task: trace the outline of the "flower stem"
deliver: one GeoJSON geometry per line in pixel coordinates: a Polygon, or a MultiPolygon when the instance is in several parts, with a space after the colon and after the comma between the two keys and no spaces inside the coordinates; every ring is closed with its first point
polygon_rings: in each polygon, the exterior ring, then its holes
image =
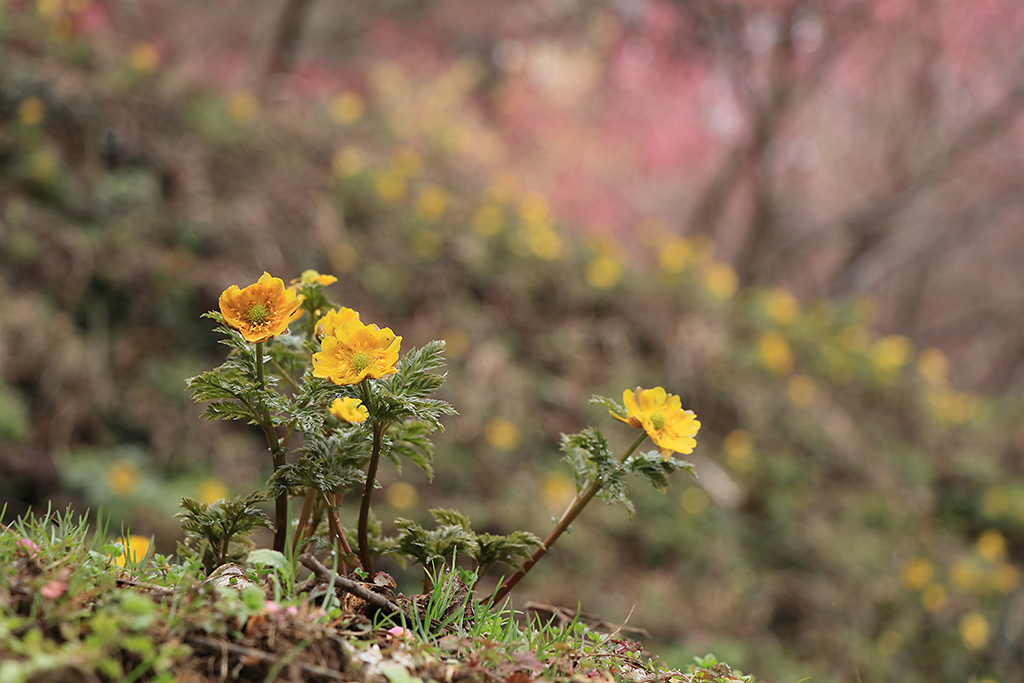
{"type": "Polygon", "coordinates": [[[368,536],[368,521],[370,509],[370,504],[379,462],[384,432],[387,426],[377,421],[373,426],[373,441],[371,455],[365,484],[362,496],[358,521],[358,543],[360,560],[362,567],[368,574],[372,574],[372,559],[370,555],[368,536]]]}
{"type": "MultiPolygon", "coordinates": [[[[254,350],[257,382],[261,397],[260,404],[260,425],[268,441],[272,455],[273,469],[275,473],[286,463],[286,452],[274,428],[269,412],[262,400],[262,395],[266,388],[266,384],[264,368],[264,342],[256,342],[254,350]]],[[[285,549],[288,523],[288,495],[287,490],[282,490],[275,500],[275,531],[273,549],[282,553],[285,549]]]]}
{"type": "MultiPolygon", "coordinates": [[[[494,605],[505,598],[514,587],[546,553],[566,530],[580,513],[604,486],[605,481],[598,476],[594,480],[586,490],[576,496],[563,513],[552,530],[521,568],[502,584],[492,600],[494,605]]],[[[627,450],[619,462],[625,462],[647,437],[647,433],[642,433],[627,450]]]]}

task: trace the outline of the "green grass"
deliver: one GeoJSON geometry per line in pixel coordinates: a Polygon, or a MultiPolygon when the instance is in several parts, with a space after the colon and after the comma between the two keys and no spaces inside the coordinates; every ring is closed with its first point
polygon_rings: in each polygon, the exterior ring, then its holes
{"type": "Polygon", "coordinates": [[[451,565],[430,576],[434,588],[423,596],[397,597],[405,612],[361,614],[347,609],[336,586],[303,577],[297,558],[261,550],[254,551],[232,580],[208,581],[197,561],[185,562],[150,552],[117,563],[129,536],[113,534],[102,524],[92,530],[86,517],[53,510],[20,518],[0,528],[0,680],[11,683],[53,680],[127,681],[223,680],[224,671],[236,680],[363,680],[383,676],[391,683],[437,680],[645,680],[684,683],[749,681],[710,656],[687,671],[663,668],[634,641],[590,628],[578,616],[568,621],[532,619],[505,604],[478,603],[469,589],[476,575],[451,565]]]}

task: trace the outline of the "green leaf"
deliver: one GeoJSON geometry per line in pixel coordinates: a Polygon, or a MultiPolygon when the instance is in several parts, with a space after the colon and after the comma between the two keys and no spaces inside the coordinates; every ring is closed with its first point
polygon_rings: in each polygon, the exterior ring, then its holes
{"type": "Polygon", "coordinates": [[[277,570],[284,571],[288,566],[288,561],[280,551],[273,550],[265,548],[259,548],[250,552],[246,557],[246,563],[250,565],[257,565],[271,567],[277,570]]]}
{"type": "Polygon", "coordinates": [[[627,419],[628,414],[624,406],[615,400],[605,397],[597,395],[593,395],[590,400],[590,403],[599,405],[605,408],[611,413],[623,419],[627,419]]]}

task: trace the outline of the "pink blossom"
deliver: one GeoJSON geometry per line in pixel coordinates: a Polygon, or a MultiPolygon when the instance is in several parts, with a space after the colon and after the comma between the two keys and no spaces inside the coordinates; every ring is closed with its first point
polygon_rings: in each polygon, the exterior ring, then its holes
{"type": "Polygon", "coordinates": [[[400,626],[396,626],[388,630],[387,633],[395,637],[410,637],[413,635],[412,632],[400,626]]]}
{"type": "Polygon", "coordinates": [[[38,556],[39,546],[27,538],[21,538],[15,544],[18,551],[27,557],[34,558],[38,556]]]}
{"type": "Polygon", "coordinates": [[[52,580],[40,589],[40,593],[46,598],[50,600],[54,600],[61,597],[67,591],[67,584],[64,582],[52,580]]]}

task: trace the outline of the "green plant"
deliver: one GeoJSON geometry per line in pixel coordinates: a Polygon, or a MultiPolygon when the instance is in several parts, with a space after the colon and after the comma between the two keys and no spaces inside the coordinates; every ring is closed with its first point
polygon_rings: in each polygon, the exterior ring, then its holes
{"type": "Polygon", "coordinates": [[[182,550],[199,555],[207,567],[241,557],[239,548],[252,530],[268,522],[254,506],[269,496],[275,497],[274,551],[284,552],[288,534],[294,531],[291,552],[295,556],[314,541],[332,548],[340,559],[342,574],[350,563],[372,576],[375,557],[384,554],[423,565],[427,589],[439,590],[436,579],[445,562],[466,556],[478,574],[501,562],[516,570],[491,598],[499,603],[551,547],[594,497],[621,504],[633,513],[626,475],[639,475],[658,489],[666,488],[669,474],[681,469],[692,472],[691,464],[673,457],[673,453],[691,453],[700,424],[678,398],[659,387],[624,391],[622,404],[604,397],[593,398],[616,419],[641,432],[622,456],[615,457],[601,432],[593,428],[562,437],[562,453],[572,471],[578,492],[545,540],[523,530],[506,535],[476,533],[466,515],[447,509],[430,510],[436,526],[429,530],[409,519],[395,519],[396,537],[384,537],[371,509],[380,459],[387,458],[397,466],[407,460],[431,475],[433,451],[430,435],[444,428],[441,419],[456,412],[448,403],[432,396],[444,381],[444,342],[434,341],[400,355],[401,338],[388,329],[364,323],[356,311],[330,303],[322,290],[337,279],[308,270],[289,287],[266,272],[256,283],[242,289],[233,285],[220,297],[220,312],[209,312],[231,353],[221,366],[187,380],[194,400],[208,403],[205,418],[244,420],[259,427],[267,439],[274,471],[265,491],[209,506],[185,498],[181,515],[187,538],[182,550]],[[353,548],[339,517],[339,504],[350,489],[362,487],[353,548]],[[294,528],[289,517],[289,500],[301,495],[304,501],[294,528]],[[658,449],[636,452],[649,437],[658,449]],[[291,462],[292,439],[302,435],[291,462]]]}

